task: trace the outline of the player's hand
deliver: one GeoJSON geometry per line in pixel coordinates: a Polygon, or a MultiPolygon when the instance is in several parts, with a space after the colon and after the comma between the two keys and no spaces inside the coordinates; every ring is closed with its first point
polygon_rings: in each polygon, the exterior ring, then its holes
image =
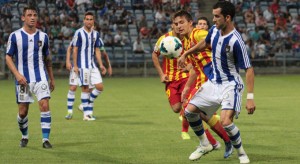
{"type": "Polygon", "coordinates": [[[247,99],[246,106],[246,108],[248,112],[248,114],[254,114],[254,112],[256,108],[255,104],[253,99],[247,99]]]}
{"type": "Polygon", "coordinates": [[[54,80],[51,80],[49,84],[49,87],[51,92],[54,91],[55,87],[55,84],[54,80]]]}
{"type": "Polygon", "coordinates": [[[104,75],[105,75],[107,71],[105,67],[102,65],[100,66],[101,74],[104,75]]]}
{"type": "Polygon", "coordinates": [[[179,67],[184,68],[186,67],[185,60],[185,55],[182,55],[178,58],[177,62],[179,67]]]}
{"type": "Polygon", "coordinates": [[[190,89],[190,87],[184,87],[184,88],[181,94],[181,102],[185,103],[187,100],[187,96],[188,92],[190,89]]]}
{"type": "Polygon", "coordinates": [[[168,76],[164,74],[165,75],[161,76],[161,81],[162,83],[166,83],[170,81],[169,80],[168,76]]]}
{"type": "Polygon", "coordinates": [[[113,75],[112,74],[112,69],[111,65],[109,65],[107,71],[109,76],[113,75]]]}
{"type": "Polygon", "coordinates": [[[74,72],[78,75],[79,71],[78,66],[74,66],[73,68],[74,72]]]}
{"type": "Polygon", "coordinates": [[[27,81],[25,77],[23,75],[19,74],[15,76],[16,80],[17,80],[18,84],[23,85],[27,85],[27,81]]]}
{"type": "Polygon", "coordinates": [[[71,63],[70,62],[66,62],[66,69],[70,71],[71,71],[72,67],[71,63]]]}

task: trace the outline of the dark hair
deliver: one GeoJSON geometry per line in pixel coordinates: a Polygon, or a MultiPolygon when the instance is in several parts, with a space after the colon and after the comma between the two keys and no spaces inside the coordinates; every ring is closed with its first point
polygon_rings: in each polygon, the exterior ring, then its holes
{"type": "Polygon", "coordinates": [[[90,15],[94,17],[94,16],[93,12],[86,12],[84,16],[84,18],[88,15],[90,15]]]}
{"type": "Polygon", "coordinates": [[[197,20],[199,21],[200,20],[205,20],[209,29],[210,26],[210,23],[207,17],[201,17],[197,20]]]}
{"type": "Polygon", "coordinates": [[[27,10],[32,10],[37,12],[37,9],[33,6],[26,6],[28,7],[24,7],[23,11],[23,15],[24,17],[27,10]]]}
{"type": "Polygon", "coordinates": [[[232,21],[235,15],[235,7],[231,2],[225,1],[220,1],[216,3],[213,7],[213,9],[221,8],[221,13],[225,18],[228,14],[231,18],[232,21]]]}
{"type": "Polygon", "coordinates": [[[181,10],[177,12],[173,15],[172,21],[173,20],[177,17],[181,17],[181,16],[185,17],[188,21],[193,21],[193,19],[190,13],[184,10],[181,10]]]}

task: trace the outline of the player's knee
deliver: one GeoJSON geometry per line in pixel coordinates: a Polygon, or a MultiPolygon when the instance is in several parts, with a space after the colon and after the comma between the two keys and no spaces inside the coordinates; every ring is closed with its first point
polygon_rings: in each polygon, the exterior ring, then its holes
{"type": "Polygon", "coordinates": [[[184,111],[185,116],[188,120],[191,119],[196,118],[194,117],[199,117],[199,113],[195,113],[191,112],[186,108],[184,111]]]}
{"type": "Polygon", "coordinates": [[[172,105],[172,109],[174,113],[179,113],[182,109],[181,103],[176,103],[178,104],[172,105]]]}
{"type": "Polygon", "coordinates": [[[223,127],[226,126],[230,125],[232,123],[232,119],[226,117],[224,118],[223,118],[220,120],[223,127]]]}
{"type": "Polygon", "coordinates": [[[95,85],[95,88],[100,91],[103,91],[104,89],[104,87],[102,83],[95,85]]]}
{"type": "Polygon", "coordinates": [[[69,89],[70,90],[74,92],[76,91],[77,87],[78,86],[72,85],[71,85],[69,89]]]}
{"type": "Polygon", "coordinates": [[[45,112],[49,111],[49,105],[48,100],[42,99],[44,100],[41,100],[39,104],[40,110],[41,112],[45,112]]]}

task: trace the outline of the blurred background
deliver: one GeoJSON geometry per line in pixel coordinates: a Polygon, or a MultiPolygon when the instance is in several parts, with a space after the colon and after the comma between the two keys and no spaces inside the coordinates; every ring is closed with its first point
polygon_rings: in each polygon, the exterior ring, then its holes
{"type": "MultiPolygon", "coordinates": [[[[171,15],[179,9],[185,9],[191,13],[196,24],[198,18],[204,16],[208,18],[212,22],[212,7],[218,0],[105,0],[0,0],[0,79],[6,79],[13,78],[5,64],[5,59],[6,43],[10,33],[22,27],[21,15],[24,7],[28,5],[36,5],[39,13],[39,20],[36,27],[49,34],[55,76],[68,77],[68,73],[65,67],[65,60],[66,50],[70,42],[75,31],[83,25],[83,19],[85,11],[90,11],[94,13],[96,22],[95,29],[100,33],[101,37],[105,44],[105,48],[110,58],[113,69],[113,76],[140,76],[148,77],[157,75],[152,63],[151,56],[154,47],[158,37],[170,30],[171,19],[171,15]],[[135,48],[134,44],[140,44],[139,49],[135,48]]],[[[252,60],[256,74],[295,74],[300,73],[300,19],[299,12],[300,2],[297,0],[229,0],[236,5],[236,16],[234,19],[236,28],[241,34],[247,46],[248,53],[252,60]]]]}

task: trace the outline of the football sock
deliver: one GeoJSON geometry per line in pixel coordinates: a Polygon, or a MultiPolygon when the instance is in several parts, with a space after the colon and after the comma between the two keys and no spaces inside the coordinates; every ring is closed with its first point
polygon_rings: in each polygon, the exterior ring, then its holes
{"type": "Polygon", "coordinates": [[[45,112],[41,112],[40,114],[41,118],[41,126],[42,130],[43,140],[44,141],[49,139],[50,129],[51,131],[51,112],[49,111],[45,112]]]}
{"type": "Polygon", "coordinates": [[[189,123],[185,117],[183,115],[182,120],[182,132],[188,132],[189,124],[189,123]]]}
{"type": "Polygon", "coordinates": [[[236,148],[238,152],[238,154],[245,154],[245,152],[242,146],[242,142],[240,134],[238,127],[235,126],[234,123],[231,124],[227,126],[224,126],[224,128],[226,131],[229,137],[234,148],[236,148]]]}
{"type": "Polygon", "coordinates": [[[19,115],[18,113],[17,117],[17,121],[18,121],[19,128],[22,134],[22,138],[28,138],[28,119],[27,115],[26,117],[22,119],[19,115]]]}
{"type": "Polygon", "coordinates": [[[221,138],[225,141],[223,142],[229,142],[230,140],[230,139],[227,134],[225,130],[221,124],[219,120],[216,115],[213,115],[210,119],[207,124],[208,124],[213,131],[221,138]]]}
{"type": "Polygon", "coordinates": [[[84,115],[88,115],[89,107],[88,106],[89,102],[88,104],[89,100],[89,93],[87,92],[82,92],[81,95],[81,100],[83,108],[84,115]]]}
{"type": "Polygon", "coordinates": [[[198,113],[194,113],[190,112],[186,109],[185,111],[185,115],[189,123],[191,128],[192,128],[194,132],[198,137],[200,140],[200,144],[204,146],[206,146],[210,143],[209,142],[207,138],[205,132],[204,134],[204,129],[202,123],[202,121],[198,113]]]}
{"type": "Polygon", "coordinates": [[[203,121],[202,120],[203,127],[205,131],[205,133],[209,142],[213,145],[214,145],[218,142],[216,140],[212,135],[209,130],[207,126],[209,126],[203,121]]]}
{"type": "Polygon", "coordinates": [[[90,94],[89,100],[90,106],[89,105],[91,112],[92,115],[94,105],[94,101],[98,96],[99,95],[101,94],[101,91],[100,91],[95,88],[94,88],[90,94]]]}
{"type": "Polygon", "coordinates": [[[73,108],[74,103],[75,99],[75,92],[70,90],[69,89],[67,96],[67,103],[68,113],[72,113],[74,111],[72,110],[73,108]]]}

